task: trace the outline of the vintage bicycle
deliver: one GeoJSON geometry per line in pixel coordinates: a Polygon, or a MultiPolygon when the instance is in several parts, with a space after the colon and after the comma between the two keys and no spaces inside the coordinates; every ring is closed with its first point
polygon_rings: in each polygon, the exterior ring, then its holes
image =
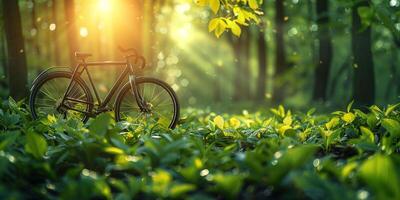
{"type": "Polygon", "coordinates": [[[51,68],[44,71],[34,80],[29,101],[32,117],[35,119],[46,117],[51,114],[66,118],[71,117],[76,117],[85,122],[90,118],[104,112],[114,111],[116,121],[126,120],[135,123],[153,123],[160,124],[172,129],[175,127],[179,119],[179,105],[177,96],[173,89],[166,83],[158,79],[149,77],[140,76],[138,72],[146,66],[146,62],[143,56],[139,55],[134,48],[126,49],[119,47],[120,51],[125,54],[125,61],[103,61],[89,62],[85,60],[92,54],[75,52],[75,56],[79,62],[73,70],[63,70],[51,68]],[[102,101],[93,82],[92,77],[88,69],[91,66],[126,66],[120,74],[103,101],[102,101]],[[90,89],[85,80],[80,76],[85,72],[91,87],[90,89]],[[112,107],[109,103],[116,93],[117,94],[115,102],[112,107]],[[97,102],[95,103],[93,97],[93,92],[97,102]]]}

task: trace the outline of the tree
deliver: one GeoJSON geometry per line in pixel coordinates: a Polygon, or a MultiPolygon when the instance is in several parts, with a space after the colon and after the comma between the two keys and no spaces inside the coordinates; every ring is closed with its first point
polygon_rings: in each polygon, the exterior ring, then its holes
{"type": "Polygon", "coordinates": [[[284,31],[285,17],[284,4],[284,0],[276,0],[275,7],[276,14],[275,18],[276,28],[276,35],[275,33],[276,41],[276,74],[279,75],[283,74],[286,70],[287,66],[286,65],[285,51],[284,42],[284,31]]]}
{"type": "Polygon", "coordinates": [[[329,76],[330,68],[332,57],[332,45],[331,36],[329,28],[329,24],[330,20],[329,15],[329,0],[317,0],[316,5],[318,30],[319,48],[319,59],[315,70],[314,79],[314,83],[313,100],[320,100],[325,101],[327,97],[327,89],[329,76]]]}
{"type": "Polygon", "coordinates": [[[265,97],[266,84],[267,68],[267,51],[266,53],[267,48],[267,44],[265,38],[265,33],[261,30],[258,34],[258,70],[257,89],[256,98],[258,101],[262,101],[265,97]]]}
{"type": "Polygon", "coordinates": [[[78,41],[78,37],[77,39],[78,34],[76,25],[75,14],[75,4],[74,0],[64,0],[64,9],[67,27],[67,38],[69,46],[69,50],[70,62],[72,68],[74,63],[75,63],[75,59],[74,52],[79,50],[78,41]]]}
{"type": "MultiPolygon", "coordinates": [[[[234,90],[233,99],[237,101],[241,100],[245,100],[249,98],[251,94],[250,89],[250,75],[249,60],[250,46],[251,38],[251,34],[250,30],[244,30],[240,38],[231,39],[232,46],[236,60],[236,66],[234,84],[234,90]]],[[[230,37],[235,37],[234,35],[230,37]]]]}
{"type": "MultiPolygon", "coordinates": [[[[56,65],[60,65],[61,64],[60,57],[60,53],[59,51],[60,47],[58,37],[58,29],[56,26],[54,30],[52,30],[52,32],[51,37],[54,44],[53,49],[55,60],[56,65]]],[[[54,25],[58,26],[57,7],[57,1],[55,0],[51,0],[51,23],[56,24],[54,25]]]]}
{"type": "MultiPolygon", "coordinates": [[[[260,29],[261,29],[258,34],[257,42],[258,62],[258,74],[257,85],[256,100],[261,101],[265,99],[266,84],[267,68],[267,44],[265,36],[264,28],[264,24],[262,24],[260,29]]],[[[265,13],[266,9],[266,4],[264,4],[263,6],[263,10],[265,13]]]]}
{"type": "Polygon", "coordinates": [[[361,20],[358,11],[360,7],[365,7],[369,6],[369,0],[363,0],[355,3],[355,4],[352,8],[352,50],[354,58],[353,61],[353,69],[354,73],[353,80],[353,98],[356,105],[362,106],[369,105],[374,103],[375,93],[375,85],[374,68],[373,57],[371,47],[371,26],[365,27],[362,26],[361,20]],[[365,30],[362,30],[363,27],[365,30]]]}
{"type": "Polygon", "coordinates": [[[275,33],[276,41],[276,56],[275,77],[275,84],[279,84],[275,87],[274,95],[274,99],[277,101],[281,101],[283,97],[283,89],[276,80],[283,74],[287,71],[287,70],[284,41],[284,26],[286,19],[285,20],[284,0],[276,0],[275,5],[275,11],[276,35],[275,33]]]}
{"type": "Polygon", "coordinates": [[[2,0],[3,5],[4,23],[4,28],[6,37],[7,53],[8,74],[9,88],[10,92],[10,96],[17,100],[23,99],[27,94],[27,70],[25,53],[24,40],[22,32],[21,19],[20,13],[18,5],[18,1],[2,0]]]}

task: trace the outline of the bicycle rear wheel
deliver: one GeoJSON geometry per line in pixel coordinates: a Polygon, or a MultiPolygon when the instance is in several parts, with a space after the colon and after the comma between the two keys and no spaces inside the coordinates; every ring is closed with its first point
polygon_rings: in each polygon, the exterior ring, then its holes
{"type": "Polygon", "coordinates": [[[33,87],[31,93],[29,102],[32,116],[35,119],[43,118],[50,114],[63,117],[63,118],[74,117],[79,119],[85,123],[89,118],[86,113],[90,112],[93,108],[93,99],[90,90],[81,78],[75,77],[68,94],[67,97],[81,101],[81,102],[73,101],[65,101],[64,104],[70,108],[76,109],[74,110],[64,107],[58,108],[61,103],[63,97],[71,80],[72,74],[71,72],[58,71],[46,74],[39,78],[39,79],[33,87]],[[92,104],[82,103],[82,102],[90,102],[92,104]]]}
{"type": "Polygon", "coordinates": [[[164,127],[174,129],[179,119],[179,103],[176,94],[170,86],[164,82],[153,78],[138,78],[136,81],[136,86],[138,87],[138,91],[142,97],[146,108],[140,108],[128,82],[121,90],[117,98],[115,108],[115,116],[117,121],[128,121],[139,124],[143,123],[160,125],[164,127]]]}

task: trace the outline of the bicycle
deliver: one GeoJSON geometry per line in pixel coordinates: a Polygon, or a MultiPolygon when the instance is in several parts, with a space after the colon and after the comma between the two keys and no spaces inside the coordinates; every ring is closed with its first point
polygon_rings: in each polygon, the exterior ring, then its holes
{"type": "Polygon", "coordinates": [[[48,69],[41,73],[34,81],[32,85],[29,101],[32,117],[35,119],[46,117],[50,114],[59,115],[64,118],[71,117],[78,117],[84,124],[90,117],[94,117],[102,113],[114,110],[116,122],[124,120],[134,122],[154,122],[165,126],[174,129],[179,119],[179,105],[177,96],[173,89],[166,83],[155,78],[139,76],[135,70],[137,65],[142,70],[146,64],[144,57],[139,55],[134,48],[124,49],[120,47],[120,51],[126,54],[123,61],[103,61],[87,62],[86,60],[92,54],[75,52],[75,56],[79,61],[73,71],[69,70],[60,70],[52,71],[53,68],[48,69]],[[100,98],[88,69],[89,66],[101,66],[103,65],[113,65],[125,66],[124,70],[121,72],[103,101],[100,98]],[[85,71],[98,104],[94,104],[93,94],[84,80],[81,76],[85,71]],[[113,108],[108,106],[118,89],[119,89],[113,108]],[[121,85],[128,75],[128,81],[121,87],[121,85]]]}

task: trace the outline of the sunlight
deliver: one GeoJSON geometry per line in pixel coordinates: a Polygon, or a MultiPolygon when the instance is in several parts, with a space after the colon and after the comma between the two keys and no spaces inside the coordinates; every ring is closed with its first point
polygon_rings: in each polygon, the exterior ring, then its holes
{"type": "Polygon", "coordinates": [[[184,14],[188,11],[189,11],[191,7],[190,4],[186,3],[182,4],[180,4],[175,7],[175,10],[180,14],[184,14]]]}
{"type": "Polygon", "coordinates": [[[51,23],[49,26],[49,30],[51,31],[55,31],[56,29],[56,24],[55,23],[51,23]]]}
{"type": "Polygon", "coordinates": [[[177,33],[178,38],[183,39],[187,39],[189,36],[190,26],[186,26],[178,29],[176,35],[177,33]]]}
{"type": "Polygon", "coordinates": [[[98,7],[101,12],[110,12],[112,7],[112,2],[111,4],[110,0],[99,0],[98,7]]]}
{"type": "Polygon", "coordinates": [[[88,36],[89,33],[87,28],[85,27],[81,27],[80,29],[80,33],[79,31],[81,37],[85,37],[84,38],[88,36]]]}

